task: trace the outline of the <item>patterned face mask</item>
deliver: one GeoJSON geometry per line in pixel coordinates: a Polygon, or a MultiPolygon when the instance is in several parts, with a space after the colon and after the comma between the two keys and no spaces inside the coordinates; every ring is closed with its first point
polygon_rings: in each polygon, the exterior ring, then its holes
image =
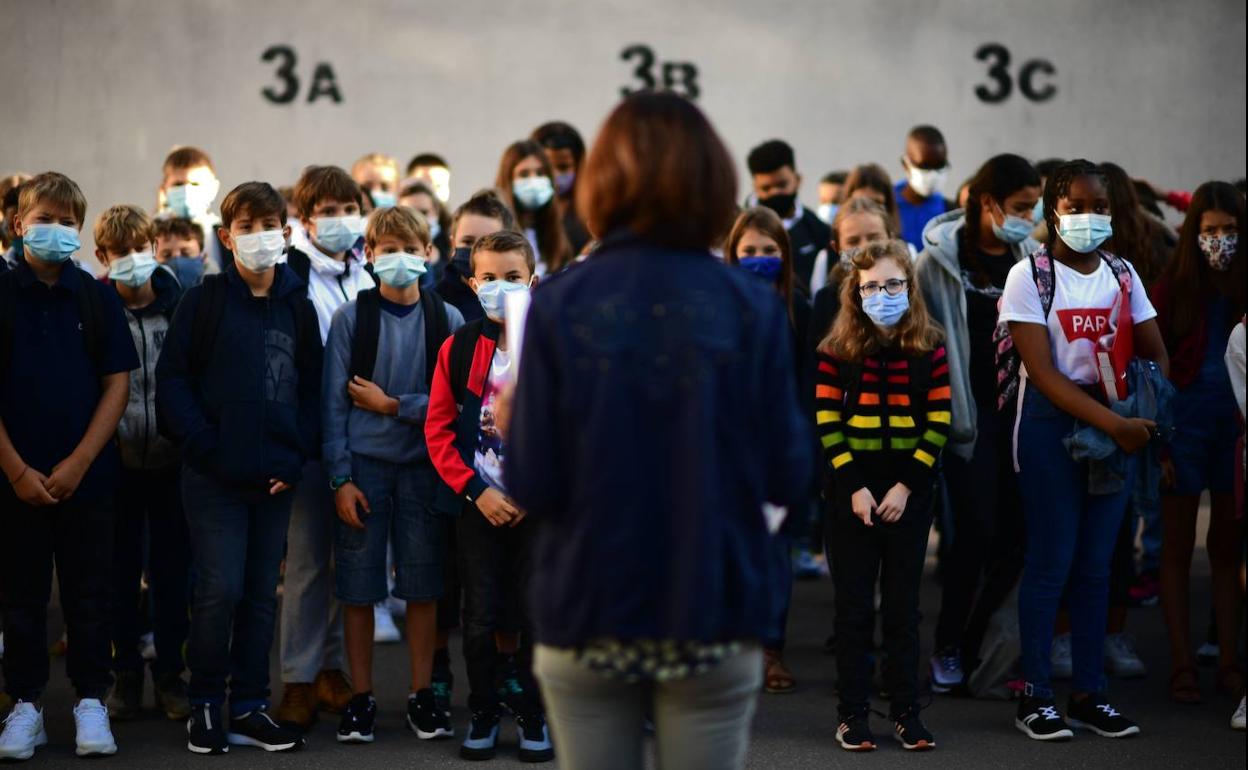
{"type": "Polygon", "coordinates": [[[1224,272],[1230,269],[1237,251],[1238,239],[1238,233],[1230,233],[1221,235],[1198,235],[1199,248],[1205,256],[1209,264],[1215,271],[1224,272]]]}

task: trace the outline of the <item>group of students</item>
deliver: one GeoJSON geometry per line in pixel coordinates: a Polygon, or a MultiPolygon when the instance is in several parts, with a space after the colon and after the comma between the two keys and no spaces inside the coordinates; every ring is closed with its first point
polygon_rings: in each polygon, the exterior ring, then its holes
{"type": "MultiPolygon", "coordinates": [[[[461,627],[471,715],[459,753],[470,760],[494,757],[504,711],[514,716],[521,760],[548,761],[555,754],[533,670],[533,523],[507,490],[505,423],[515,366],[506,336],[508,296],[592,267],[599,246],[578,216],[575,193],[586,147],[571,125],[550,122],[504,150],[495,184],[449,212],[449,165],[433,153],[416,156],[402,179],[392,157],[368,154],[350,169],[310,165],[289,190],[254,181],[235,186],[212,212],[220,187],[212,160],[198,148],[178,148],[166,158],[155,218],[133,204],[110,207],[94,223],[95,256],[108,273],[98,282],[75,262],[87,203],[75,182],[55,171],[4,182],[5,263],[0,278],[0,507],[5,689],[14,702],[0,740],[0,758],[27,759],[46,741],[40,700],[48,679],[46,613],[55,565],[68,635],[67,672],[76,692],[77,754],[114,754],[110,722],[140,713],[145,683],[141,638],[151,616],[155,704],[171,719],[186,721],[189,751],[215,755],[237,745],[297,750],[318,712],[338,714],[340,743],[371,743],[375,734],[373,641],[392,632],[391,600],[403,616],[411,671],[405,724],[422,739],[452,737],[449,632],[461,627]],[[279,621],[283,699],[270,716],[269,653],[279,621]]],[[[919,596],[930,526],[941,520],[943,596],[931,665],[931,689],[978,691],[989,667],[980,652],[989,618],[1016,595],[1021,653],[1016,726],[1035,740],[1070,739],[1074,725],[1116,738],[1140,732],[1109,700],[1104,672],[1108,630],[1122,636],[1110,584],[1131,585],[1135,517],[1164,523],[1160,581],[1175,654],[1171,693],[1190,702],[1201,698],[1187,638],[1187,577],[1200,492],[1214,494],[1210,541],[1224,689],[1242,694],[1243,674],[1236,664],[1243,536],[1232,494],[1243,413],[1244,193],[1221,181],[1169,199],[1188,211],[1170,254],[1157,263],[1138,195],[1109,165],[1080,160],[1037,167],[1015,154],[991,157],[968,182],[961,205],[942,196],[949,155],[940,131],[920,125],[908,134],[899,184],[875,164],[823,178],[818,210],[803,208],[793,148],[775,139],[749,153],[753,192],[723,243],[722,260],[772,286],[786,307],[794,380],[822,450],[821,479],[772,536],[785,579],[771,588],[781,609],[763,640],[765,690],[784,693],[796,685],[783,660],[792,544],[824,543],[834,582],[840,746],[857,752],[877,746],[869,725],[879,589],[883,680],[894,736],[909,750],[937,745],[920,718],[919,596]],[[1068,625],[1073,688],[1064,719],[1054,700],[1055,634],[1068,625]]]]}

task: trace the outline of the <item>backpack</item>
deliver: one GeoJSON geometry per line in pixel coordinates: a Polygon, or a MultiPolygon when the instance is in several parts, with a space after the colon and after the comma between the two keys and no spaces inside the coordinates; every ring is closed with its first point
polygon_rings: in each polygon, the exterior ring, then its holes
{"type": "MultiPolygon", "coordinates": [[[[358,292],[356,299],[356,320],[351,352],[349,379],[358,376],[371,381],[376,362],[380,328],[380,295],[377,287],[358,292]]],[[[443,300],[434,292],[422,292],[420,306],[424,321],[426,354],[426,381],[431,387],[436,367],[439,350],[444,340],[450,335],[448,318],[443,300]]]]}
{"type": "MultiPolygon", "coordinates": [[[[98,372],[103,360],[103,342],[102,335],[107,323],[97,281],[84,272],[75,293],[82,324],[84,347],[93,368],[98,372]]],[[[10,270],[0,272],[0,374],[7,370],[11,358],[16,319],[16,307],[18,287],[16,272],[10,270]]],[[[66,264],[63,269],[81,269],[72,264],[66,264]]]]}
{"type": "MultiPolygon", "coordinates": [[[[1007,411],[1016,400],[1020,381],[1021,359],[1014,346],[1007,323],[999,321],[991,339],[994,351],[997,386],[997,411],[1007,411]]],[[[1029,256],[1032,276],[1038,291],[1044,315],[1047,320],[1051,310],[1055,291],[1055,270],[1051,257],[1045,247],[1029,256]]],[[[1124,295],[1129,295],[1131,291],[1131,272],[1125,260],[1108,252],[1098,251],[1099,255],[1112,269],[1124,295]]]]}

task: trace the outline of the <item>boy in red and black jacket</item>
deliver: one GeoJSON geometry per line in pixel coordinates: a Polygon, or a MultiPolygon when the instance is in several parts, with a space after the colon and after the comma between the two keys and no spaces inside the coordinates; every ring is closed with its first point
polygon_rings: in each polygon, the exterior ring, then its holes
{"type": "Polygon", "coordinates": [[[503,704],[516,716],[521,761],[548,761],[554,754],[531,670],[531,622],[523,604],[530,568],[532,525],[524,521],[525,515],[506,494],[501,471],[506,447],[494,423],[496,397],[513,381],[512,361],[504,333],[506,294],[528,290],[534,282],[535,253],[523,234],[502,230],[479,239],[472,248],[470,283],[486,315],[464,326],[441,346],[424,427],[429,455],[445,485],[437,501],[440,509],[457,515],[459,570],[464,592],[463,615],[464,656],[468,669],[472,723],[459,753],[467,759],[486,759],[494,756],[503,704]],[[495,635],[502,628],[504,608],[518,602],[522,640],[516,655],[516,676],[502,678],[495,635]]]}

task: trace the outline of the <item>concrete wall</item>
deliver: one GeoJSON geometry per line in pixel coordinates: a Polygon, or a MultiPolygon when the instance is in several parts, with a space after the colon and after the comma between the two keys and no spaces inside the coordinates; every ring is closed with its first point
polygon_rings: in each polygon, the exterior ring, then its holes
{"type": "Polygon", "coordinates": [[[655,79],[662,84],[665,62],[679,90],[689,63],[696,68],[697,98],[740,159],[759,140],[781,135],[796,146],[808,201],[822,172],[874,160],[896,174],[906,129],[920,121],[938,124],[948,137],[955,182],[997,151],[1110,160],[1163,185],[1189,189],[1209,178],[1235,178],[1245,174],[1245,3],[1241,0],[683,0],[360,0],[197,0],[0,0],[0,173],[55,168],[78,180],[90,200],[89,218],[118,201],[153,207],[162,158],[175,143],[201,145],[215,158],[225,191],[248,178],[290,184],[306,163],[349,163],[366,151],[385,151],[405,161],[417,151],[438,150],[453,164],[453,203],[492,181],[501,148],[547,118],[566,118],[589,137],[625,88],[642,85],[634,73],[645,57],[620,58],[635,43],[653,51],[655,79]],[[283,97],[289,86],[276,74],[283,58],[260,60],[274,44],[288,45],[297,55],[295,100],[276,104],[261,92],[283,97]],[[992,42],[1009,51],[1009,97],[989,72],[998,54],[975,55],[992,42]],[[309,103],[317,65],[331,67],[341,103],[324,94],[309,103]]]}

